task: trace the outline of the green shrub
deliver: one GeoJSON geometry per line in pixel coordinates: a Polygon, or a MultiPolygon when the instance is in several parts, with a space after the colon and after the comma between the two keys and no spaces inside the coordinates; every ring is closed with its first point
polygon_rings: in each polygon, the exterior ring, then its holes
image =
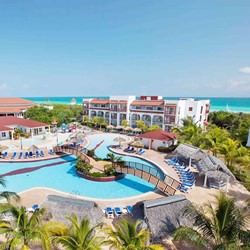
{"type": "Polygon", "coordinates": [[[75,165],[76,170],[80,172],[86,174],[90,174],[88,173],[92,170],[93,166],[89,164],[84,162],[79,156],[77,159],[77,161],[75,165]]]}
{"type": "Polygon", "coordinates": [[[87,154],[88,156],[93,158],[93,157],[95,154],[95,150],[93,149],[89,150],[88,150],[87,154]]]}
{"type": "Polygon", "coordinates": [[[169,147],[163,147],[161,146],[156,149],[160,152],[166,153],[169,153],[175,150],[177,146],[178,145],[173,145],[169,147]]]}
{"type": "Polygon", "coordinates": [[[101,177],[107,177],[107,174],[99,172],[95,172],[88,174],[93,177],[98,177],[96,178],[101,177]]]}
{"type": "Polygon", "coordinates": [[[105,174],[108,176],[114,176],[116,172],[115,167],[109,164],[105,164],[104,169],[105,174]]]}

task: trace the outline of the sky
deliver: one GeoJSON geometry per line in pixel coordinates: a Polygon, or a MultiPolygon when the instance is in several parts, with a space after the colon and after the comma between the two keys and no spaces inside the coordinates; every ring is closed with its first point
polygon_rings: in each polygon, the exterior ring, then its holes
{"type": "Polygon", "coordinates": [[[0,97],[15,96],[29,97],[44,96],[68,96],[149,95],[197,97],[250,97],[250,0],[181,0],[177,1],[167,0],[74,0],[70,1],[62,0],[2,0],[0,4],[0,97]]]}

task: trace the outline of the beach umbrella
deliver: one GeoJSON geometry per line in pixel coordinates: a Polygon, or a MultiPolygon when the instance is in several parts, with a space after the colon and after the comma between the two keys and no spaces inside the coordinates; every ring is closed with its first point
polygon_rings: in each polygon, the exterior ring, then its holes
{"type": "Polygon", "coordinates": [[[140,128],[135,128],[134,127],[133,132],[138,132],[138,133],[142,131],[140,128]]]}
{"type": "Polygon", "coordinates": [[[8,149],[8,146],[2,145],[0,145],[0,151],[2,151],[8,149]]]}
{"type": "Polygon", "coordinates": [[[110,129],[114,129],[114,126],[113,125],[109,125],[105,128],[110,129]]]}
{"type": "Polygon", "coordinates": [[[113,140],[120,143],[119,144],[120,146],[121,142],[125,142],[127,140],[125,138],[118,136],[120,137],[117,137],[113,140]]]}
{"type": "Polygon", "coordinates": [[[132,131],[133,129],[133,128],[128,126],[124,129],[127,131],[132,131]]]}
{"type": "Polygon", "coordinates": [[[64,123],[63,122],[61,126],[63,127],[66,127],[66,124],[64,123]]]}
{"type": "Polygon", "coordinates": [[[36,146],[34,145],[31,145],[28,149],[29,153],[30,151],[34,153],[36,151],[40,149],[36,146]]]}
{"type": "Polygon", "coordinates": [[[119,130],[124,129],[124,126],[117,126],[116,129],[119,130]]]}
{"type": "Polygon", "coordinates": [[[134,147],[140,148],[144,147],[144,146],[143,142],[137,140],[137,141],[132,142],[130,145],[134,147]]]}

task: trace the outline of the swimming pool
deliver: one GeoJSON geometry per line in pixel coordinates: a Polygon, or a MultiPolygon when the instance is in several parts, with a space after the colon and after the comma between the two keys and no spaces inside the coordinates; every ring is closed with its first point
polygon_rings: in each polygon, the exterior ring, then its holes
{"type": "Polygon", "coordinates": [[[129,174],[124,178],[120,180],[112,182],[95,182],[80,178],[75,171],[75,156],[69,156],[61,158],[37,162],[15,163],[0,163],[0,174],[2,175],[15,170],[20,169],[35,167],[63,162],[62,164],[41,168],[32,172],[3,177],[6,180],[7,188],[0,187],[1,192],[6,190],[10,191],[19,192],[35,187],[46,187],[62,191],[70,194],[85,196],[85,197],[106,199],[123,198],[139,195],[150,191],[154,191],[156,187],[144,180],[129,174]]]}
{"type": "MultiPolygon", "coordinates": [[[[97,157],[102,158],[107,158],[107,154],[111,152],[109,149],[109,145],[119,144],[113,140],[117,137],[121,137],[124,138],[127,143],[131,139],[127,136],[118,134],[104,133],[99,133],[101,134],[96,134],[87,136],[86,138],[88,139],[89,143],[87,147],[90,150],[95,148],[95,153],[97,157]]],[[[139,165],[142,164],[145,171],[149,172],[154,175],[162,179],[164,179],[164,175],[163,173],[157,166],[150,162],[142,159],[135,156],[127,156],[113,153],[117,156],[122,156],[123,161],[129,162],[130,167],[135,167],[142,170],[142,166],[139,165]]]]}

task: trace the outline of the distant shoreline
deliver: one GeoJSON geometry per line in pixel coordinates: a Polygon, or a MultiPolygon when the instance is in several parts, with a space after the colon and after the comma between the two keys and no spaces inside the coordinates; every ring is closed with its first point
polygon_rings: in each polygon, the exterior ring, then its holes
{"type": "MultiPolygon", "coordinates": [[[[226,111],[227,106],[228,106],[229,112],[234,112],[250,113],[250,98],[238,98],[230,97],[232,98],[226,97],[195,97],[195,99],[209,99],[211,104],[211,111],[226,111]]],[[[24,97],[22,98],[30,100],[36,103],[47,104],[71,104],[71,100],[74,98],[76,100],[76,104],[81,105],[83,99],[96,98],[109,98],[106,96],[84,96],[80,97],[24,97]],[[48,99],[48,101],[45,100],[48,99]]],[[[164,99],[175,100],[180,98],[182,97],[163,97],[164,99]]]]}

